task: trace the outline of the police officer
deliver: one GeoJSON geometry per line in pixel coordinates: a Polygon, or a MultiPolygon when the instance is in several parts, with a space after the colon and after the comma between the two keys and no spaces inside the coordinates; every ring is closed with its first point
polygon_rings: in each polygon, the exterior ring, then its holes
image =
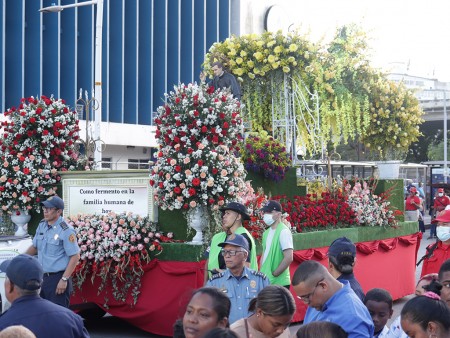
{"type": "Polygon", "coordinates": [[[33,239],[33,244],[25,253],[32,255],[38,255],[38,259],[42,266],[44,271],[44,281],[42,286],[40,295],[43,298],[65,307],[69,307],[70,295],[73,291],[71,276],[80,258],[80,250],[77,241],[75,230],[64,221],[62,214],[64,207],[64,202],[59,196],[53,196],[41,203],[43,210],[44,218],[39,224],[33,239]]]}
{"type": "Polygon", "coordinates": [[[0,331],[8,327],[15,325],[22,325],[34,333],[37,338],[49,337],[68,338],[87,338],[89,335],[84,325],[81,317],[70,310],[62,307],[39,297],[39,290],[43,281],[43,272],[42,267],[36,258],[22,253],[11,260],[4,261],[0,266],[0,271],[6,273],[4,285],[6,298],[11,303],[11,307],[0,316],[0,331]]]}
{"type": "Polygon", "coordinates": [[[248,242],[242,235],[234,234],[225,241],[219,244],[222,249],[221,253],[225,260],[226,267],[225,271],[214,275],[209,279],[206,285],[217,287],[227,294],[231,302],[231,309],[229,319],[230,324],[249,315],[248,310],[248,306],[251,299],[256,297],[261,290],[266,286],[270,284],[269,279],[262,273],[247,268],[245,264],[249,250],[248,242]]]}

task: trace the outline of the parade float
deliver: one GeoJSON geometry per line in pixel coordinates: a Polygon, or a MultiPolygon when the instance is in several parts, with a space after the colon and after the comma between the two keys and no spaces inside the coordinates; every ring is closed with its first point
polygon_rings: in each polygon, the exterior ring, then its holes
{"type": "MultiPolygon", "coordinates": [[[[150,170],[104,171],[68,170],[90,168],[88,155],[81,164],[75,152],[63,154],[68,163],[52,159],[56,167],[47,167],[48,160],[41,161],[44,178],[51,179],[55,173],[55,183],[35,188],[41,194],[30,199],[37,203],[49,193],[57,192],[65,201],[64,216],[77,231],[81,254],[81,260],[74,274],[75,293],[71,300],[72,307],[83,315],[96,317],[108,312],[146,331],[171,337],[173,323],[181,316],[192,291],[204,284],[204,254],[210,239],[220,228],[220,207],[233,200],[246,204],[252,216],[246,226],[258,242],[264,229],[256,211],[270,198],[279,200],[291,225],[294,241],[294,261],[290,266],[291,274],[303,260],[314,259],[326,265],[327,246],[337,237],[346,236],[357,245],[357,262],[355,273],[365,292],[374,287],[386,288],[397,299],[413,293],[415,284],[415,261],[421,237],[416,222],[403,222],[403,184],[401,180],[332,177],[331,171],[307,173],[299,160],[299,156],[330,165],[329,147],[358,137],[376,154],[383,155],[389,147],[405,149],[419,136],[420,113],[407,90],[392,108],[403,121],[411,121],[410,135],[403,139],[402,122],[387,129],[407,142],[391,144],[380,142],[386,139],[382,124],[392,122],[380,118],[389,113],[385,107],[394,99],[381,90],[388,84],[379,73],[371,69],[359,50],[364,47],[359,35],[342,29],[326,51],[295,33],[285,36],[279,33],[234,37],[213,45],[206,57],[205,68],[213,60],[221,61],[241,82],[244,94],[240,103],[226,90],[217,90],[204,84],[178,84],[168,93],[155,118],[159,148],[150,170]],[[370,139],[377,140],[376,149],[371,148],[370,139]],[[371,86],[379,86],[380,91],[371,90],[371,86]]],[[[51,150],[49,156],[59,156],[57,149],[74,146],[66,141],[47,140],[48,134],[60,136],[61,130],[41,128],[25,131],[41,138],[41,145],[51,150]]],[[[25,132],[4,124],[4,131],[14,145],[25,132]]],[[[2,156],[16,156],[26,151],[29,158],[32,146],[10,151],[2,144],[2,156]]],[[[302,321],[306,307],[299,302],[294,321],[302,321]]],[[[0,181],[7,185],[12,179],[13,167],[0,181]]],[[[9,197],[1,191],[4,205],[9,197]]],[[[77,138],[76,132],[67,136],[77,138]]],[[[257,244],[258,255],[262,245],[257,244]]]]}

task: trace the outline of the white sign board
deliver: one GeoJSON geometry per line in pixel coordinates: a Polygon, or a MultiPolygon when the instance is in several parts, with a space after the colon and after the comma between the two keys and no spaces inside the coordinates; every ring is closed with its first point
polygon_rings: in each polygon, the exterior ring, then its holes
{"type": "Polygon", "coordinates": [[[148,190],[146,186],[131,186],[125,187],[99,186],[85,187],[71,186],[68,190],[71,214],[77,213],[92,214],[105,214],[109,212],[113,212],[117,213],[128,212],[144,216],[148,215],[148,190]]]}
{"type": "Polygon", "coordinates": [[[83,177],[77,178],[70,178],[62,176],[63,192],[63,199],[65,203],[64,217],[74,216],[78,214],[105,214],[109,212],[122,213],[126,213],[131,212],[136,215],[144,217],[149,216],[151,220],[157,220],[157,209],[154,204],[153,197],[153,190],[149,184],[148,175],[147,173],[140,177],[116,177],[111,172],[109,177],[99,177],[93,176],[91,179],[87,173],[83,177]]]}

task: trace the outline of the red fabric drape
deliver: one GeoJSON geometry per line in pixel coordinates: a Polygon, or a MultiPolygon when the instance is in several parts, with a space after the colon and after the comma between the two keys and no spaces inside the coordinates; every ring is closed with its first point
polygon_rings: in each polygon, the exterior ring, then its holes
{"type": "MultiPolygon", "coordinates": [[[[390,292],[394,300],[401,298],[414,292],[415,288],[415,266],[418,248],[420,247],[421,233],[411,235],[375,241],[357,243],[357,260],[354,271],[355,275],[365,292],[373,288],[384,288],[390,292]]],[[[328,247],[313,249],[294,251],[294,262],[290,265],[291,276],[303,261],[310,259],[318,261],[327,267],[328,262],[326,255],[328,247]]],[[[293,319],[294,322],[302,321],[306,311],[306,307],[304,303],[295,297],[296,301],[297,309],[293,319]]],[[[291,287],[291,292],[295,295],[295,293],[291,287]]]]}
{"type": "MultiPolygon", "coordinates": [[[[144,267],[145,273],[142,278],[142,286],[138,301],[134,307],[130,307],[131,300],[126,304],[116,301],[111,294],[111,290],[106,290],[97,295],[98,289],[97,280],[93,285],[88,279],[83,285],[82,291],[77,291],[71,300],[72,305],[84,302],[93,302],[102,307],[105,303],[105,295],[108,299],[108,308],[104,309],[111,314],[123,319],[144,330],[159,335],[171,336],[173,323],[181,316],[193,290],[203,285],[204,262],[189,262],[159,261],[155,259],[144,267]]],[[[379,287],[387,289],[395,300],[414,292],[415,284],[415,265],[418,247],[420,246],[421,233],[400,237],[377,241],[357,243],[357,263],[355,269],[355,273],[365,292],[374,287],[379,287]]],[[[327,265],[326,255],[328,247],[300,250],[294,252],[294,262],[290,265],[291,276],[300,263],[306,260],[312,259],[327,265]]],[[[302,321],[306,310],[304,304],[295,297],[298,309],[293,321],[302,321]]]]}

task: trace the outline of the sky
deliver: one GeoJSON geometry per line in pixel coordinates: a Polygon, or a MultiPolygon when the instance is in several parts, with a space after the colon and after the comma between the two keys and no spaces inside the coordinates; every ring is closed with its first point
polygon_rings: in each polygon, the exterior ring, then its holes
{"type": "Polygon", "coordinates": [[[310,36],[313,41],[318,41],[321,37],[325,37],[325,41],[333,36],[337,27],[350,23],[355,23],[361,26],[368,35],[370,39],[369,43],[372,48],[372,55],[373,65],[387,70],[392,69],[394,63],[402,63],[405,68],[409,64],[408,74],[436,78],[441,81],[450,81],[450,22],[448,18],[450,14],[450,0],[429,0],[425,1],[413,0],[324,0],[281,0],[276,3],[281,5],[289,20],[296,27],[300,27],[301,32],[310,32],[310,36]]]}

